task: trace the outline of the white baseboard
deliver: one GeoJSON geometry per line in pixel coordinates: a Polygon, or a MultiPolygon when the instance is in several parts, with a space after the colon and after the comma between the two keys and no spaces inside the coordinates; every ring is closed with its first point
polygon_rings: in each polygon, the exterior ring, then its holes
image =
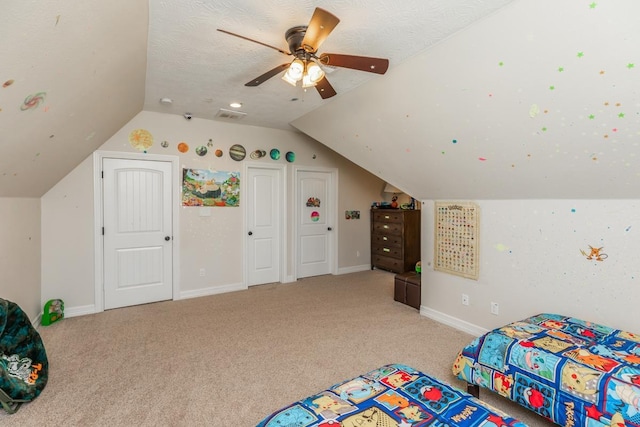
{"type": "Polygon", "coordinates": [[[74,317],[91,314],[96,314],[95,305],[84,305],[86,306],[68,307],[65,306],[64,311],[64,318],[74,317]]]}
{"type": "Polygon", "coordinates": [[[360,272],[364,271],[371,270],[371,265],[369,264],[364,264],[366,265],[353,266],[349,267],[339,268],[337,272],[337,275],[347,274],[360,272]]]}
{"type": "Polygon", "coordinates": [[[218,286],[194,290],[181,292],[176,300],[195,298],[204,296],[208,296],[218,294],[243,290],[247,290],[249,288],[241,283],[236,284],[232,284],[228,285],[218,286]]]}
{"type": "Polygon", "coordinates": [[[420,306],[420,313],[421,315],[429,318],[462,331],[478,337],[490,331],[489,330],[470,323],[446,314],[424,306],[420,306]]]}
{"type": "Polygon", "coordinates": [[[40,312],[32,322],[31,322],[34,329],[38,330],[41,325],[41,321],[43,313],[44,312],[40,312]]]}

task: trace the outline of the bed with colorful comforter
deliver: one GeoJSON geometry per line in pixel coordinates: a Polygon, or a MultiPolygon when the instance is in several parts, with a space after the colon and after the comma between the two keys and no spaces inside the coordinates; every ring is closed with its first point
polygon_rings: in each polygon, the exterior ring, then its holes
{"type": "Polygon", "coordinates": [[[554,314],[540,314],[491,331],[476,339],[461,351],[453,365],[453,374],[473,385],[488,388],[506,397],[562,426],[589,427],[607,427],[640,426],[640,334],[631,333],[571,317],[554,314]]]}
{"type": "Polygon", "coordinates": [[[273,413],[262,420],[257,427],[366,427],[421,427],[425,426],[450,427],[462,426],[471,427],[522,426],[526,425],[487,405],[468,394],[405,365],[393,364],[385,366],[352,379],[338,383],[326,390],[303,399],[273,413]]]}

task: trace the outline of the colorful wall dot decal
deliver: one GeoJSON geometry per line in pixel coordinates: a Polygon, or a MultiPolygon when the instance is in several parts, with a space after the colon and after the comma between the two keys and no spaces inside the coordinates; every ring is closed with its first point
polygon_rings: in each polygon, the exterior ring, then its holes
{"type": "Polygon", "coordinates": [[[274,148],[270,150],[270,157],[274,160],[278,160],[280,157],[280,152],[279,150],[274,148]]]}
{"type": "Polygon", "coordinates": [[[479,157],[478,160],[482,161],[486,161],[487,159],[483,157],[479,157]]]}
{"type": "Polygon", "coordinates": [[[202,156],[201,157],[206,155],[208,151],[206,146],[198,146],[195,151],[198,156],[202,156]]]}
{"type": "Polygon", "coordinates": [[[584,52],[580,51],[581,52],[578,52],[576,56],[579,58],[585,57],[584,56],[584,52]]]}
{"type": "Polygon", "coordinates": [[[222,157],[223,155],[223,151],[220,149],[216,149],[215,152],[216,157],[222,157]]]}
{"type": "Polygon", "coordinates": [[[23,111],[36,108],[43,102],[46,96],[46,92],[40,92],[27,96],[24,101],[22,106],[19,108],[23,111]]]}
{"type": "Polygon", "coordinates": [[[153,145],[153,137],[150,132],[144,129],[134,129],[129,135],[129,141],[131,146],[136,149],[140,151],[144,151],[153,145]]]}
{"type": "Polygon", "coordinates": [[[189,145],[185,142],[180,142],[177,147],[179,152],[184,153],[188,152],[189,148],[189,145]]]}
{"type": "Polygon", "coordinates": [[[455,139],[453,139],[452,142],[454,144],[456,144],[458,141],[455,139]]]}
{"type": "Polygon", "coordinates": [[[502,244],[497,244],[494,246],[497,251],[502,252],[509,250],[509,249],[506,245],[502,244]]]}
{"type": "Polygon", "coordinates": [[[161,142],[161,146],[164,148],[167,148],[169,145],[168,141],[164,140],[161,142]]]}
{"type": "Polygon", "coordinates": [[[530,108],[529,112],[529,116],[532,118],[534,118],[539,114],[540,110],[537,104],[533,104],[530,108]]]}
{"type": "Polygon", "coordinates": [[[558,70],[558,72],[564,72],[564,67],[559,67],[558,70]]]}
{"type": "Polygon", "coordinates": [[[630,69],[634,68],[635,66],[635,64],[633,63],[629,63],[628,65],[627,63],[627,68],[630,69]]]}
{"type": "Polygon", "coordinates": [[[319,212],[315,211],[313,211],[310,216],[311,216],[311,220],[314,222],[316,222],[318,221],[320,216],[319,212]]]}
{"type": "Polygon", "coordinates": [[[14,82],[14,80],[12,79],[10,79],[4,82],[2,87],[5,88],[13,84],[14,82]]]}

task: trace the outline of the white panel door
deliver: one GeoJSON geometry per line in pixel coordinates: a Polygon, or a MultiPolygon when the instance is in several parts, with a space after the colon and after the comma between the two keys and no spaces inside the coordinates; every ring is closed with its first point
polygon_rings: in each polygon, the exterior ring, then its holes
{"type": "Polygon", "coordinates": [[[333,204],[333,178],[331,172],[317,171],[298,171],[296,180],[297,190],[297,267],[296,274],[298,278],[329,274],[332,270],[333,248],[333,223],[335,216],[333,204]]]}
{"type": "Polygon", "coordinates": [[[173,291],[172,276],[172,200],[171,193],[172,167],[171,162],[115,159],[105,158],[103,164],[104,288],[104,308],[109,309],[171,299],[173,291]]]}
{"type": "Polygon", "coordinates": [[[249,167],[247,171],[247,235],[247,252],[248,286],[281,281],[281,220],[282,216],[281,204],[282,173],[280,169],[261,168],[249,167]]]}

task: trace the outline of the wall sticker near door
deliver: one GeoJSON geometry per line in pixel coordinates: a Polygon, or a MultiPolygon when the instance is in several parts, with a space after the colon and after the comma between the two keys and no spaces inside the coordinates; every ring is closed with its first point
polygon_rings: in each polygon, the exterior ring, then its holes
{"type": "Polygon", "coordinates": [[[131,131],[129,135],[129,142],[132,147],[140,151],[145,152],[153,145],[153,136],[148,130],[144,129],[136,129],[131,131]]]}
{"type": "Polygon", "coordinates": [[[216,171],[204,169],[195,169],[183,168],[182,206],[201,206],[238,207],[240,200],[240,172],[234,172],[216,171]]]}

